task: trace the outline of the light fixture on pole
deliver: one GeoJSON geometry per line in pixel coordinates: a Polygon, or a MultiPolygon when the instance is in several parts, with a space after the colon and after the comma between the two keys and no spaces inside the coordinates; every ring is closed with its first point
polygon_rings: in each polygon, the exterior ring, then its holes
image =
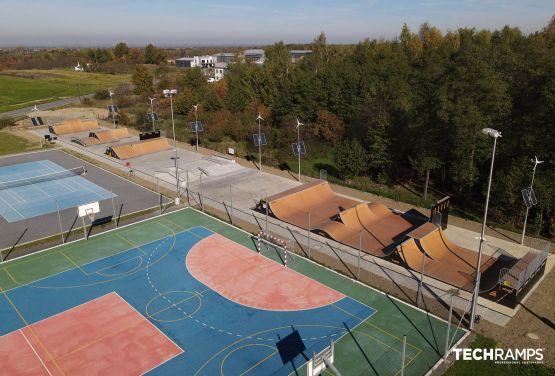
{"type": "Polygon", "coordinates": [[[304,124],[300,122],[298,118],[296,119],[297,123],[296,127],[297,129],[297,145],[298,165],[298,181],[301,182],[301,158],[302,150],[301,152],[300,133],[300,126],[304,125],[304,124]]]}
{"type": "Polygon", "coordinates": [[[153,110],[153,103],[155,99],[156,98],[151,98],[149,97],[151,108],[151,112],[150,116],[152,121],[152,125],[153,129],[151,130],[155,131],[155,114],[153,110]]]}
{"type": "MultiPolygon", "coordinates": [[[[536,155],[533,160],[532,158],[530,162],[534,163],[532,178],[531,184],[529,188],[524,190],[524,194],[528,195],[530,198],[534,197],[533,188],[535,173],[537,165],[543,163],[544,161],[539,161],[536,155]]],[[[535,204],[532,199],[529,199],[531,205],[530,206],[527,202],[526,205],[526,213],[524,222],[523,226],[523,230],[520,243],[523,244],[524,242],[525,235],[529,210],[531,206],[535,205],[535,204]]]]}
{"type": "Polygon", "coordinates": [[[193,104],[195,115],[195,125],[196,143],[196,151],[198,151],[198,125],[197,112],[199,104],[195,104],[194,106],[193,104]]]}
{"type": "Polygon", "coordinates": [[[113,104],[113,100],[112,98],[115,93],[110,90],[109,91],[110,101],[111,107],[110,105],[110,110],[109,112],[111,113],[113,122],[113,128],[116,128],[115,121],[115,112],[116,112],[115,108],[113,104]]]}
{"type": "Polygon", "coordinates": [[[258,139],[259,159],[259,171],[262,172],[261,152],[262,143],[261,128],[261,121],[265,121],[264,120],[261,116],[260,111],[256,119],[258,123],[258,139]]]}
{"type": "Polygon", "coordinates": [[[176,140],[175,125],[173,109],[173,95],[177,94],[177,90],[173,89],[167,89],[162,91],[166,98],[168,97],[170,98],[171,114],[172,123],[173,141],[173,145],[174,157],[171,159],[174,159],[175,174],[176,180],[176,196],[175,200],[176,204],[179,204],[179,176],[178,159],[176,145],[176,140]]]}
{"type": "Polygon", "coordinates": [[[481,274],[480,270],[482,253],[484,240],[488,209],[490,194],[494,162],[497,139],[501,136],[501,132],[491,128],[485,128],[481,131],[494,139],[492,158],[490,168],[488,184],[485,207],[483,220],[480,239],[479,240],[479,247],[476,271],[476,276],[474,290],[472,298],[469,329],[474,329],[476,307],[479,294],[480,280],[481,274]]]}

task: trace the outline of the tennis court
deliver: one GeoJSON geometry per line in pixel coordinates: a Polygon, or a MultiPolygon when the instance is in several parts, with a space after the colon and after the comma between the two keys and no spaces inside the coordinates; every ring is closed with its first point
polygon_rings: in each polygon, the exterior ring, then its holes
{"type": "MultiPolygon", "coordinates": [[[[38,374],[69,375],[87,369],[90,374],[137,374],[170,375],[305,374],[304,363],[316,352],[335,342],[335,366],[345,375],[374,374],[397,375],[401,368],[402,335],[407,335],[406,375],[423,375],[434,365],[443,353],[446,326],[444,322],[297,256],[290,255],[288,267],[283,267],[281,250],[270,246],[261,256],[256,251],[256,238],[193,209],[185,209],[152,219],[12,261],[0,264],[0,366],[15,375],[23,373],[22,368],[33,366],[38,374]]],[[[465,333],[452,328],[453,344],[465,333]]]]}
{"type": "Polygon", "coordinates": [[[86,173],[84,166],[68,170],[49,160],[42,160],[0,167],[0,188],[3,192],[0,196],[0,214],[7,222],[14,222],[62,210],[91,202],[101,201],[112,198],[112,193],[80,176],[86,173]]]}
{"type": "MultiPolygon", "coordinates": [[[[12,256],[10,252],[15,246],[45,238],[59,242],[72,240],[84,235],[82,231],[73,231],[82,226],[82,222],[77,216],[77,205],[98,201],[101,209],[96,218],[119,218],[134,213],[159,208],[160,204],[159,194],[111,173],[72,155],[59,150],[47,150],[0,157],[0,250],[4,250],[3,255],[8,258],[12,256]]],[[[90,230],[92,234],[102,230],[102,226],[96,226],[90,230]]],[[[109,227],[115,227],[115,221],[109,227]]],[[[163,197],[163,203],[168,201],[163,197]]]]}

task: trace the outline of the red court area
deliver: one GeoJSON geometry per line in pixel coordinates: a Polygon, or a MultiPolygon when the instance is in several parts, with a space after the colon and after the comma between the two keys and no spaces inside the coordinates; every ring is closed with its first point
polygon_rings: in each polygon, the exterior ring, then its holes
{"type": "Polygon", "coordinates": [[[145,373],[175,356],[184,352],[116,293],[112,293],[0,337],[0,368],[3,375],[136,375],[145,373]]]}
{"type": "Polygon", "coordinates": [[[253,308],[277,311],[291,311],[311,309],[331,304],[346,296],[322,284],[277,263],[253,251],[218,234],[214,234],[198,242],[189,252],[186,261],[187,268],[192,276],[219,294],[236,303],[253,308]]]}

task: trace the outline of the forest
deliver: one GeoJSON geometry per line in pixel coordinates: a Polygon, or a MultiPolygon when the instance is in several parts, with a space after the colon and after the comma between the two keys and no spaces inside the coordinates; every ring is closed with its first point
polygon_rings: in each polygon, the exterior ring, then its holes
{"type": "MultiPolygon", "coordinates": [[[[201,69],[179,69],[166,65],[166,59],[213,50],[163,50],[151,45],[144,49],[130,48],[122,42],[111,49],[84,49],[67,56],[67,52],[51,52],[40,60],[41,64],[70,64],[67,59],[79,56],[93,65],[91,69],[133,72],[134,93],[123,89],[113,98],[121,108],[121,123],[145,129],[151,127],[145,117],[149,105],[148,96],[156,96],[155,109],[164,120],[158,125],[170,132],[169,100],[161,95],[161,89],[176,88],[178,93],[173,102],[177,118],[177,138],[184,140],[192,138],[188,123],[194,119],[193,105],[199,103],[198,118],[205,124],[201,139],[203,146],[222,151],[234,146],[239,155],[257,157],[252,137],[258,130],[256,115],[263,116],[262,129],[269,141],[263,152],[265,164],[297,170],[290,144],[297,139],[296,118],[303,122],[299,135],[306,144],[307,154],[303,156],[303,173],[314,174],[321,169],[327,170],[329,180],[369,190],[378,187],[378,192],[387,192],[387,186],[403,187],[426,199],[415,203],[427,206],[434,200],[449,194],[458,215],[481,222],[494,141],[480,131],[487,127],[498,130],[503,134],[497,143],[488,220],[517,231],[521,230],[526,210],[520,191],[531,184],[534,155],[544,162],[537,167],[533,186],[538,200],[528,219],[528,233],[553,238],[555,230],[555,16],[543,29],[527,34],[510,25],[494,31],[465,28],[443,32],[428,23],[413,31],[404,25],[396,39],[366,39],[355,45],[328,45],[324,32],[306,45],[287,45],[281,42],[265,47],[266,59],[264,65],[241,62],[232,63],[224,80],[209,84],[201,69]],[[308,48],[314,52],[293,64],[289,51],[293,48],[308,48]]],[[[24,57],[15,61],[5,57],[0,60],[6,67],[31,68],[38,60],[24,57]]]]}
{"type": "MultiPolygon", "coordinates": [[[[136,93],[144,95],[174,85],[179,90],[174,102],[174,109],[187,120],[194,119],[193,104],[200,103],[198,117],[206,124],[202,142],[213,148],[234,144],[246,154],[255,153],[251,135],[257,132],[256,116],[259,112],[263,118],[262,127],[269,139],[264,151],[266,164],[283,164],[294,159],[290,146],[297,136],[295,127],[297,118],[302,122],[301,137],[307,144],[307,159],[318,157],[326,161],[323,165],[331,176],[347,183],[360,179],[384,185],[417,183],[422,189],[428,180],[430,188],[437,196],[449,195],[459,211],[469,213],[478,221],[483,210],[494,141],[480,132],[484,128],[493,128],[503,133],[497,144],[489,216],[492,221],[520,230],[526,209],[520,191],[531,184],[534,155],[545,162],[537,167],[534,183],[538,204],[530,211],[529,232],[551,237],[555,230],[555,28],[555,16],[543,30],[526,35],[517,28],[507,26],[498,31],[462,29],[445,33],[425,23],[414,33],[405,24],[396,40],[365,40],[353,46],[328,45],[323,32],[308,46],[314,52],[293,65],[288,46],[281,42],[265,48],[266,60],[264,64],[234,63],[225,79],[215,84],[207,84],[199,69],[191,69],[176,78],[163,69],[155,71],[156,89],[150,73],[139,66],[135,74],[136,93]]],[[[182,139],[191,136],[184,129],[182,139]]]]}

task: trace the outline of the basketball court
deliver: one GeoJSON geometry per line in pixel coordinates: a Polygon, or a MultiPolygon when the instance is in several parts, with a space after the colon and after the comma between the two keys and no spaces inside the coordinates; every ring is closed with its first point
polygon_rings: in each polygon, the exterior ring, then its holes
{"type": "MultiPolygon", "coordinates": [[[[375,374],[400,375],[403,336],[407,335],[405,375],[424,375],[443,355],[447,326],[445,322],[293,254],[286,255],[282,249],[267,243],[257,253],[257,238],[193,209],[185,209],[18,259],[0,264],[0,366],[16,376],[30,370],[47,375],[71,375],[87,370],[88,374],[223,375],[251,374],[256,375],[306,375],[306,362],[317,353],[327,353],[333,341],[333,363],[343,375],[375,374]]],[[[453,346],[463,335],[464,331],[451,328],[453,346]]]]}

